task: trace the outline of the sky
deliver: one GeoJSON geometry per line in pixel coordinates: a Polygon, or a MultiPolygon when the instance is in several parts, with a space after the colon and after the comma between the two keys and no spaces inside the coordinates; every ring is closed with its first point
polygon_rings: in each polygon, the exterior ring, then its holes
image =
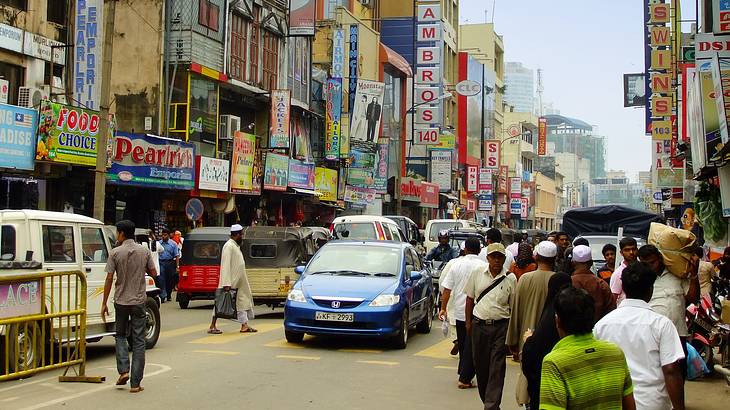
{"type": "MultiPolygon", "coordinates": [[[[505,51],[505,61],[518,61],[533,69],[541,68],[543,73],[543,102],[552,102],[562,115],[583,120],[597,127],[599,134],[605,136],[607,141],[607,170],[625,170],[634,177],[639,171],[649,171],[651,160],[650,137],[644,135],[644,108],[623,108],[623,73],[644,72],[643,25],[643,8],[645,0],[615,0],[611,1],[585,0],[460,0],[460,23],[485,23],[485,10],[489,19],[494,21],[496,33],[503,36],[505,51]]],[[[695,19],[694,1],[682,0],[682,19],[695,19]]]]}

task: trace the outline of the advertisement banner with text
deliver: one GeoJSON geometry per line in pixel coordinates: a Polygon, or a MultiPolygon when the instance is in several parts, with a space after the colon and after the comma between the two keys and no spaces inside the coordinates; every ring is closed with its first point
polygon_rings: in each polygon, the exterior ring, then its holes
{"type": "Polygon", "coordinates": [[[56,103],[46,100],[42,100],[40,106],[40,115],[38,123],[38,129],[36,153],[36,159],[77,165],[96,166],[97,144],[97,135],[99,130],[100,120],[98,112],[73,107],[56,103]]]}
{"type": "Polygon", "coordinates": [[[270,135],[270,148],[289,148],[290,142],[290,120],[291,94],[291,90],[271,90],[271,117],[270,122],[271,126],[270,135]]]}

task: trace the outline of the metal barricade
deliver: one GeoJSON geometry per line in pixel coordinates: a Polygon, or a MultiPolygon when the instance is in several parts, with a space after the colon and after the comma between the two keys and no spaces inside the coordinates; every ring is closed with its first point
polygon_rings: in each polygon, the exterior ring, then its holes
{"type": "Polygon", "coordinates": [[[27,377],[42,371],[61,368],[67,369],[58,379],[62,382],[88,382],[99,383],[104,381],[104,377],[85,376],[86,352],[87,284],[85,275],[79,271],[53,272],[53,271],[4,276],[0,274],[0,339],[2,346],[0,353],[0,381],[27,377]],[[71,368],[76,374],[71,376],[66,375],[71,368]]]}

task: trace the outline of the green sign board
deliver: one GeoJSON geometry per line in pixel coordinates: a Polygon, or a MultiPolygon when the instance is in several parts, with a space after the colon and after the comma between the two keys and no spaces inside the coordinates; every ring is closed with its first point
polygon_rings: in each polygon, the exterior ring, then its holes
{"type": "Polygon", "coordinates": [[[683,47],[682,50],[682,61],[692,63],[690,62],[695,62],[695,49],[694,45],[689,47],[683,47]]]}

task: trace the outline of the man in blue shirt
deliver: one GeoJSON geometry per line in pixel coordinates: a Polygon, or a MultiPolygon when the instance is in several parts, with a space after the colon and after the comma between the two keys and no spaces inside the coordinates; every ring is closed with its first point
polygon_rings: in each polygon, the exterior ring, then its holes
{"type": "Polygon", "coordinates": [[[441,230],[438,235],[439,245],[431,250],[426,257],[425,260],[430,261],[442,262],[442,268],[451,260],[459,257],[459,251],[450,245],[449,240],[449,234],[447,230],[441,230]]]}
{"type": "Polygon", "coordinates": [[[162,302],[168,301],[172,301],[172,292],[174,288],[175,278],[179,261],[179,250],[177,244],[170,239],[170,230],[166,228],[162,230],[162,239],[158,244],[158,249],[162,281],[161,298],[162,302]]]}

